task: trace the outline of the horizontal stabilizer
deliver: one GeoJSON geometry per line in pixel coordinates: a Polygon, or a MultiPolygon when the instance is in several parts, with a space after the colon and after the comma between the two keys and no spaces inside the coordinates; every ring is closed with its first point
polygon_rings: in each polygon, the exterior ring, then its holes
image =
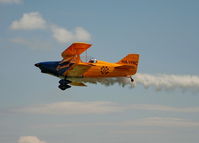
{"type": "Polygon", "coordinates": [[[117,69],[122,69],[126,70],[131,69],[136,69],[136,67],[132,65],[123,65],[115,67],[117,69]]]}

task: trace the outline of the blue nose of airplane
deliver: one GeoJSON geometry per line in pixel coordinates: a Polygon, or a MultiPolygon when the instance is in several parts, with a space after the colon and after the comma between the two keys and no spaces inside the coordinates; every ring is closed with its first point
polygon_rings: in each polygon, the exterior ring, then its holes
{"type": "Polygon", "coordinates": [[[50,69],[54,67],[52,62],[39,62],[41,63],[37,63],[34,65],[42,70],[45,70],[50,69]]]}
{"type": "Polygon", "coordinates": [[[36,63],[35,65],[36,67],[40,67],[40,63],[36,63]]]}
{"type": "Polygon", "coordinates": [[[48,68],[47,64],[44,62],[40,63],[36,63],[35,66],[39,68],[41,71],[41,72],[46,73],[48,68]]]}
{"type": "Polygon", "coordinates": [[[40,69],[42,73],[47,73],[52,74],[57,76],[58,74],[56,68],[58,65],[60,61],[52,61],[48,62],[43,62],[37,63],[34,65],[40,69]]]}

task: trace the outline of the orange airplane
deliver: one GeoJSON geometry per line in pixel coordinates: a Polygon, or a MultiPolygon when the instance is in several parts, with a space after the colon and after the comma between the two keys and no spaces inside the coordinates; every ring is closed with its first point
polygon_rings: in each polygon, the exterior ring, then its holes
{"type": "Polygon", "coordinates": [[[61,56],[63,57],[63,60],[59,61],[41,62],[34,65],[39,68],[40,68],[41,72],[44,73],[50,74],[62,78],[59,82],[60,85],[58,87],[62,90],[64,90],[71,87],[71,85],[76,86],[87,86],[82,82],[86,81],[85,79],[89,79],[94,78],[92,79],[101,78],[105,78],[122,77],[126,77],[130,78],[132,82],[134,81],[131,77],[131,75],[134,75],[137,71],[139,58],[139,54],[129,54],[125,57],[116,63],[111,63],[94,59],[91,59],[87,62],[83,62],[80,57],[80,55],[90,47],[91,47],[91,44],[85,43],[76,42],[69,46],[66,50],[62,52],[61,56]]]}

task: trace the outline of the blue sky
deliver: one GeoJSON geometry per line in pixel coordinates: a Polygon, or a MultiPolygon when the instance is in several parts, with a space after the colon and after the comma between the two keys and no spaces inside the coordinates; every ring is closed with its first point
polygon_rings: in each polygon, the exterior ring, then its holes
{"type": "Polygon", "coordinates": [[[134,142],[141,143],[151,143],[155,142],[168,143],[196,143],[199,139],[199,75],[198,58],[199,46],[199,2],[195,0],[130,0],[120,1],[114,0],[102,1],[89,0],[79,1],[75,0],[45,1],[15,0],[0,0],[0,63],[1,67],[0,74],[0,142],[8,143],[12,142],[23,143],[63,143],[68,142],[72,143],[81,142],[130,143],[134,142]],[[101,60],[116,62],[129,53],[140,53],[140,60],[138,73],[135,77],[137,85],[132,89],[129,85],[122,87],[117,84],[110,86],[88,84],[88,87],[74,87],[65,91],[61,91],[57,88],[59,79],[42,73],[33,65],[40,61],[61,60],[61,52],[74,41],[93,43],[92,47],[88,50],[88,54],[101,60]]]}

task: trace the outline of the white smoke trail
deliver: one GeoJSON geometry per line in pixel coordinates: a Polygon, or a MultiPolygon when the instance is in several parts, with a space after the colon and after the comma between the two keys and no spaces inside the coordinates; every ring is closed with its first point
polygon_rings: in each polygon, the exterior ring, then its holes
{"type": "Polygon", "coordinates": [[[135,83],[144,85],[145,88],[151,87],[155,87],[155,89],[159,91],[160,90],[170,90],[179,89],[183,91],[187,91],[198,92],[199,90],[199,76],[191,75],[175,75],[159,74],[153,75],[147,74],[143,74],[137,73],[135,77],[137,82],[135,83]]]}
{"type": "Polygon", "coordinates": [[[129,78],[125,77],[119,77],[115,78],[85,78],[81,79],[81,82],[88,83],[96,84],[99,83],[106,86],[111,86],[115,84],[118,84],[123,87],[127,85],[131,85],[129,86],[134,87],[135,84],[131,82],[129,78]]]}
{"type": "Polygon", "coordinates": [[[177,90],[193,92],[199,92],[199,76],[191,75],[176,75],[170,74],[172,75],[166,74],[153,74],[155,75],[149,74],[144,74],[138,73],[133,77],[135,80],[136,81],[132,83],[130,79],[125,77],[113,78],[89,78],[81,79],[82,82],[87,83],[91,83],[95,84],[99,83],[106,86],[112,86],[110,85],[118,84],[122,86],[123,87],[128,85],[133,88],[136,85],[142,85],[146,88],[152,87],[156,89],[157,91],[166,90],[177,90]]]}

